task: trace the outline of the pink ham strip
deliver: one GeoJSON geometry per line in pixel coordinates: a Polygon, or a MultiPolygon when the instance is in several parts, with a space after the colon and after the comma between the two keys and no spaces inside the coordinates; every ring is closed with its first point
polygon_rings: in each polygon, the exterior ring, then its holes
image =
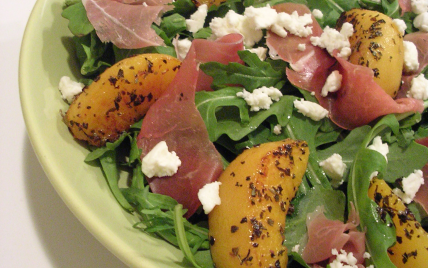
{"type": "MultiPolygon", "coordinates": [[[[194,102],[199,70],[197,66],[204,58],[197,54],[207,48],[211,48],[217,45],[223,46],[227,39],[226,37],[220,45],[213,41],[201,40],[195,40],[188,54],[174,80],[166,91],[151,107],[145,117],[138,138],[138,145],[142,150],[142,158],[160,141],[165,141],[170,151],[175,151],[180,158],[182,163],[177,173],[169,177],[161,177],[147,178],[152,191],[161,194],[168,195],[177,200],[187,211],[186,216],[191,217],[201,204],[197,196],[198,191],[206,184],[215,181],[223,170],[222,158],[209,139],[207,130],[194,102]]],[[[237,47],[233,41],[230,46],[237,47]]],[[[236,40],[232,36],[229,40],[236,40]]],[[[214,54],[210,55],[215,58],[214,54]]]]}
{"type": "Polygon", "coordinates": [[[364,66],[355,65],[340,58],[336,58],[339,64],[338,69],[342,77],[342,87],[336,92],[324,98],[317,94],[318,100],[322,106],[328,108],[331,114],[331,120],[343,128],[351,129],[368,124],[374,120],[382,116],[393,113],[418,112],[423,112],[423,102],[410,98],[404,98],[395,100],[390,97],[378,84],[374,82],[372,70],[364,66]]]}
{"type": "Polygon", "coordinates": [[[411,4],[411,0],[399,0],[398,2],[401,9],[401,15],[402,15],[407,12],[411,12],[412,10],[411,4]]]}
{"type": "Polygon", "coordinates": [[[154,6],[138,5],[130,5],[115,1],[107,0],[83,0],[82,2],[86,10],[88,18],[91,23],[94,27],[98,36],[102,42],[111,42],[120,48],[129,49],[135,49],[150,46],[156,46],[165,44],[162,40],[151,27],[152,23],[157,20],[164,7],[163,5],[154,6]]]}
{"type": "MultiPolygon", "coordinates": [[[[212,61],[218,62],[223,64],[227,64],[231,62],[236,62],[243,63],[236,52],[244,49],[243,41],[243,37],[239,34],[230,34],[216,40],[215,45],[208,45],[215,43],[210,42],[210,43],[200,40],[194,40],[197,44],[201,43],[201,45],[195,45],[196,53],[196,60],[198,64],[204,63],[212,61]]],[[[196,88],[196,91],[207,90],[211,90],[210,86],[213,80],[213,78],[200,71],[196,88]]]]}
{"type": "Polygon", "coordinates": [[[342,249],[349,253],[352,252],[360,264],[364,262],[363,255],[365,251],[365,234],[356,230],[356,228],[359,223],[359,218],[355,211],[351,212],[350,220],[346,223],[336,220],[331,220],[325,217],[323,208],[320,207],[312,213],[308,214],[307,220],[308,236],[308,242],[303,250],[302,257],[305,262],[310,264],[314,264],[334,259],[334,255],[332,253],[332,249],[335,249],[339,251],[342,249]]]}

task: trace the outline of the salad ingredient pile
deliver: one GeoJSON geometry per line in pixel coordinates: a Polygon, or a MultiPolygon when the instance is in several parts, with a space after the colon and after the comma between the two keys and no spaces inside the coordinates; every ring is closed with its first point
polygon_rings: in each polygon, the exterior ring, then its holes
{"type": "Polygon", "coordinates": [[[306,170],[309,155],[309,151],[306,143],[301,141],[286,140],[267,143],[246,150],[230,163],[218,180],[221,184],[219,195],[222,203],[214,208],[209,215],[211,250],[213,261],[216,267],[239,267],[239,265],[253,265],[261,267],[286,267],[287,259],[287,249],[283,243],[286,216],[291,202],[295,195],[306,170]]]}
{"type": "Polygon", "coordinates": [[[235,267],[253,265],[264,267],[329,267],[372,268],[417,267],[426,263],[427,233],[427,199],[422,198],[428,190],[428,123],[425,110],[428,105],[428,84],[426,67],[428,63],[428,33],[424,31],[423,14],[428,14],[428,4],[422,1],[381,0],[337,1],[333,0],[191,1],[67,0],[62,15],[68,19],[86,87],[72,102],[64,120],[75,138],[88,141],[90,151],[85,161],[93,165],[98,163],[115,198],[125,210],[136,215],[139,221],[134,227],[155,235],[180,249],[183,254],[183,266],[206,267],[235,267]]]}

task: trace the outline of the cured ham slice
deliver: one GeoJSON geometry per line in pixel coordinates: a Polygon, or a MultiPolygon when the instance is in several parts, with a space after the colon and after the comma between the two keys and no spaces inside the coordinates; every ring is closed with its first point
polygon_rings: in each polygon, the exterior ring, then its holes
{"type": "Polygon", "coordinates": [[[167,90],[150,108],[143,121],[142,127],[138,137],[138,147],[142,149],[142,158],[160,141],[166,141],[169,151],[174,151],[180,159],[182,164],[178,169],[177,173],[172,176],[147,178],[150,187],[153,192],[170,196],[182,204],[187,211],[186,217],[190,217],[201,204],[197,196],[198,191],[206,184],[215,181],[223,170],[223,164],[220,156],[213,144],[209,139],[207,130],[194,102],[196,89],[199,75],[198,64],[207,59],[197,54],[207,48],[211,48],[211,52],[216,50],[212,48],[218,45],[222,47],[228,40],[232,41],[231,46],[235,46],[236,39],[232,36],[220,41],[224,42],[219,44],[217,42],[204,40],[194,40],[192,46],[175,78],[167,90]]]}
{"type": "Polygon", "coordinates": [[[308,214],[307,220],[308,236],[308,241],[302,253],[302,257],[305,262],[309,264],[316,264],[333,258],[332,249],[339,251],[343,249],[347,252],[352,252],[359,264],[364,263],[363,255],[365,251],[365,234],[356,230],[356,228],[359,223],[358,215],[356,215],[355,211],[353,212],[355,219],[351,216],[349,221],[346,224],[338,220],[331,220],[325,217],[323,207],[319,207],[312,213],[308,214]]]}
{"type": "Polygon", "coordinates": [[[401,9],[401,15],[402,15],[407,12],[411,12],[412,10],[411,4],[411,0],[399,0],[398,2],[401,9]]]}
{"type": "MultiPolygon", "coordinates": [[[[198,64],[213,61],[218,62],[223,64],[227,64],[231,62],[237,62],[242,63],[242,60],[238,57],[237,51],[245,49],[244,48],[242,35],[238,34],[229,34],[218,39],[214,42],[207,42],[203,40],[194,40],[195,49],[196,51],[196,60],[198,64]]],[[[197,84],[196,91],[206,90],[210,90],[210,86],[213,80],[213,78],[200,71],[198,75],[198,80],[197,84]]]]}
{"type": "Polygon", "coordinates": [[[337,57],[338,64],[337,69],[342,76],[342,86],[338,91],[324,98],[319,94],[322,87],[317,89],[315,93],[318,100],[323,107],[329,110],[331,120],[343,128],[349,129],[353,129],[360,126],[365,125],[382,116],[393,113],[418,112],[423,112],[423,101],[410,98],[393,99],[374,81],[372,70],[366,67],[352,64],[341,58],[337,57]]]}
{"type": "Polygon", "coordinates": [[[94,27],[98,36],[102,42],[111,42],[120,48],[129,49],[135,49],[150,46],[164,45],[163,41],[155,32],[151,27],[152,23],[157,20],[164,9],[164,4],[154,6],[146,5],[130,5],[118,1],[104,0],[81,0],[84,6],[89,20],[94,27]]]}

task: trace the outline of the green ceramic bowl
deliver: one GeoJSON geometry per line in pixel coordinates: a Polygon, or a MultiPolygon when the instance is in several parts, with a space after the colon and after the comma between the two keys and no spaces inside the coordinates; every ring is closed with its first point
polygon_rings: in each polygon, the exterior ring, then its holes
{"type": "Polygon", "coordinates": [[[24,117],[31,142],[40,162],[53,186],[73,213],[90,232],[107,248],[127,265],[133,267],[184,267],[183,256],[179,250],[162,240],[143,233],[131,227],[138,220],[133,216],[127,213],[120,207],[112,195],[101,172],[98,168],[85,164],[83,160],[88,152],[85,147],[75,141],[62,121],[61,112],[67,109],[67,105],[61,98],[58,88],[58,84],[61,77],[66,75],[77,79],[78,75],[77,66],[73,54],[71,35],[67,27],[68,21],[61,17],[62,6],[65,0],[38,0],[29,19],[25,32],[20,55],[19,78],[21,103],[24,117]]]}

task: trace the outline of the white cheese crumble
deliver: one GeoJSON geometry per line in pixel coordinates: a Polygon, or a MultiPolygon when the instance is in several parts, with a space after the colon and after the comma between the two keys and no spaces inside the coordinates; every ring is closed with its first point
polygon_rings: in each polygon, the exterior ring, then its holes
{"type": "Polygon", "coordinates": [[[363,254],[363,258],[366,259],[370,259],[371,258],[371,254],[368,252],[366,252],[363,254]]]}
{"type": "Polygon", "coordinates": [[[296,245],[292,247],[292,252],[299,252],[300,246],[300,244],[296,244],[296,245]]]}
{"type": "Polygon", "coordinates": [[[173,40],[173,44],[175,47],[177,54],[178,58],[181,60],[183,60],[186,56],[191,47],[192,41],[187,38],[183,39],[175,39],[173,40]]]}
{"type": "Polygon", "coordinates": [[[279,124],[278,124],[274,126],[273,133],[276,135],[280,135],[282,131],[282,126],[279,124]]]}
{"type": "Polygon", "coordinates": [[[411,0],[411,2],[412,12],[416,14],[421,14],[428,11],[428,1],[426,0],[411,0]]]}
{"type": "Polygon", "coordinates": [[[428,12],[424,12],[416,16],[413,22],[414,27],[415,27],[421,31],[426,32],[428,32],[428,12]]]}
{"type": "Polygon", "coordinates": [[[372,144],[366,148],[373,150],[374,150],[382,154],[385,158],[387,161],[387,155],[389,152],[389,147],[387,143],[382,143],[382,140],[380,136],[376,136],[373,140],[372,144]]]}
{"type": "Polygon", "coordinates": [[[424,180],[423,173],[421,170],[415,170],[414,172],[407,177],[403,178],[402,181],[402,186],[403,192],[400,188],[395,188],[394,187],[393,192],[402,199],[404,203],[408,204],[411,203],[422,184],[424,184],[424,180]]]}
{"type": "Polygon", "coordinates": [[[251,93],[243,89],[243,91],[236,94],[237,96],[243,98],[246,102],[251,108],[250,111],[258,111],[262,109],[269,109],[271,104],[275,101],[279,101],[282,96],[281,91],[276,88],[272,87],[267,87],[263,86],[263,87],[256,89],[251,93]]]}
{"type": "Polygon", "coordinates": [[[255,29],[252,24],[248,22],[246,17],[237,13],[230,9],[224,18],[216,17],[212,19],[209,25],[212,31],[213,36],[212,34],[211,38],[214,39],[222,37],[228,34],[234,33],[238,33],[242,35],[244,39],[244,45],[247,47],[253,47],[255,43],[261,40],[263,36],[263,31],[260,29],[255,29]]]}
{"type": "Polygon", "coordinates": [[[358,268],[357,263],[358,261],[354,256],[352,252],[347,253],[346,251],[342,249],[338,253],[337,249],[332,249],[332,254],[337,258],[334,260],[329,264],[331,268],[358,268]]]}
{"type": "Polygon", "coordinates": [[[201,4],[198,8],[196,12],[191,15],[189,19],[186,19],[186,22],[187,30],[193,33],[194,33],[203,28],[208,11],[208,6],[205,4],[201,4]]]}
{"type": "Polygon", "coordinates": [[[58,88],[59,88],[61,95],[63,99],[70,103],[72,102],[75,96],[82,92],[82,91],[85,86],[84,84],[79,82],[73,81],[70,77],[66,76],[64,76],[60,79],[58,88]]]}
{"type": "Polygon", "coordinates": [[[204,213],[208,215],[216,205],[220,205],[221,204],[221,200],[219,194],[219,187],[221,184],[221,182],[215,181],[216,182],[209,183],[203,186],[198,192],[198,197],[203,207],[204,213]]]}
{"type": "Polygon", "coordinates": [[[403,42],[404,48],[404,71],[406,72],[410,72],[415,71],[419,68],[418,53],[417,49],[414,43],[409,41],[405,41],[403,42]]]}
{"type": "Polygon", "coordinates": [[[312,34],[312,26],[308,26],[313,23],[311,14],[309,13],[305,14],[301,16],[298,15],[297,11],[294,11],[290,14],[283,12],[278,13],[277,22],[269,29],[273,32],[282,37],[288,36],[287,35],[286,29],[292,34],[301,37],[306,37],[312,34]]]}
{"type": "Polygon", "coordinates": [[[374,180],[372,179],[376,177],[380,174],[379,173],[378,171],[375,171],[370,175],[369,180],[371,181],[374,180]]]}
{"type": "Polygon", "coordinates": [[[300,51],[304,51],[306,48],[306,44],[302,43],[303,44],[298,44],[297,49],[300,51]]]}
{"type": "Polygon", "coordinates": [[[320,37],[314,36],[310,37],[310,41],[314,46],[318,46],[324,48],[328,51],[330,55],[333,55],[334,51],[338,50],[340,52],[336,55],[347,60],[351,53],[349,38],[352,36],[354,31],[352,23],[345,22],[342,26],[340,32],[335,29],[328,26],[324,28],[323,32],[320,37]]]}
{"type": "Polygon", "coordinates": [[[215,39],[231,33],[240,33],[244,39],[244,44],[247,48],[252,47],[263,38],[263,30],[268,29],[284,38],[287,34],[287,30],[291,33],[301,37],[305,37],[312,34],[312,26],[307,26],[313,22],[310,14],[305,14],[300,17],[296,11],[291,14],[283,12],[278,13],[268,5],[265,7],[261,7],[257,8],[253,7],[247,7],[242,15],[238,14],[232,10],[228,11],[224,18],[216,17],[211,20],[210,25],[213,34],[210,38],[215,39]]]}
{"type": "Polygon", "coordinates": [[[296,108],[298,112],[310,118],[315,121],[319,121],[324,118],[328,116],[328,110],[327,110],[317,103],[309,101],[303,100],[305,99],[301,99],[299,100],[295,100],[293,103],[296,108]]]}
{"type": "Polygon", "coordinates": [[[312,15],[317,19],[321,19],[323,18],[323,14],[321,10],[317,9],[313,9],[315,10],[312,10],[312,15]]]}
{"type": "Polygon", "coordinates": [[[171,176],[175,174],[178,170],[179,166],[181,166],[181,161],[174,151],[170,152],[169,153],[167,145],[165,141],[161,141],[156,145],[154,147],[148,154],[143,157],[142,162],[142,171],[146,176],[150,178],[156,176],[156,177],[171,176]]]}
{"type": "Polygon", "coordinates": [[[412,79],[411,84],[411,86],[407,94],[407,97],[409,97],[422,100],[427,100],[428,98],[428,80],[423,76],[425,75],[421,74],[412,79]]]}
{"type": "Polygon", "coordinates": [[[405,32],[405,31],[407,28],[407,26],[405,22],[401,19],[393,19],[393,25],[394,23],[397,27],[401,35],[404,36],[405,32]]]}
{"type": "Polygon", "coordinates": [[[264,61],[266,59],[267,55],[267,50],[268,52],[267,48],[261,47],[256,47],[258,48],[254,48],[246,49],[249,51],[256,54],[261,61],[264,61]]]}
{"type": "Polygon", "coordinates": [[[319,164],[326,174],[332,179],[331,183],[334,188],[336,188],[342,184],[343,182],[343,176],[346,169],[346,165],[343,161],[341,155],[335,153],[328,158],[320,162],[319,164]]]}
{"type": "Polygon", "coordinates": [[[338,72],[340,71],[335,70],[328,76],[324,85],[321,91],[321,96],[325,97],[331,92],[335,92],[339,90],[341,86],[342,79],[342,75],[338,72]]]}

